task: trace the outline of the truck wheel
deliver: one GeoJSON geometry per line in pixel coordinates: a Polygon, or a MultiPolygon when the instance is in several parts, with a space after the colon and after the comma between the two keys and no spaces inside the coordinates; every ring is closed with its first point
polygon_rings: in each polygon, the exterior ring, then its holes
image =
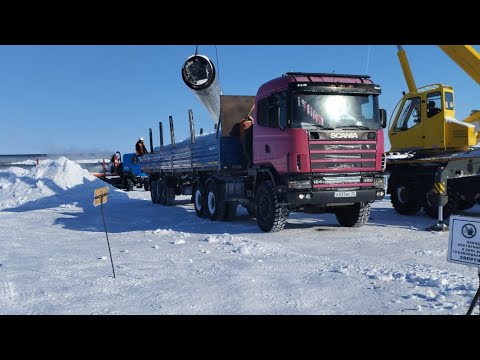
{"type": "Polygon", "coordinates": [[[158,195],[156,189],[157,191],[157,182],[156,180],[151,182],[151,186],[150,190],[152,203],[157,204],[158,202],[158,195]]]}
{"type": "MultiPolygon", "coordinates": [[[[423,207],[424,212],[430,217],[433,219],[438,219],[438,206],[433,206],[429,204],[425,204],[423,207]]],[[[450,217],[452,213],[450,212],[449,207],[445,206],[443,208],[443,219],[449,218],[450,217]]]]}
{"type": "Polygon", "coordinates": [[[474,195],[467,191],[467,195],[464,189],[469,187],[458,183],[454,181],[450,181],[448,184],[448,190],[447,188],[449,199],[449,203],[452,198],[455,204],[452,210],[452,213],[456,213],[459,211],[467,210],[471,208],[476,205],[475,195],[474,195]]]}
{"type": "Polygon", "coordinates": [[[221,200],[219,195],[218,195],[214,181],[209,181],[206,192],[206,209],[208,217],[213,221],[220,221],[225,218],[226,210],[226,202],[221,200]]]}
{"type": "Polygon", "coordinates": [[[279,205],[275,187],[272,181],[264,181],[257,190],[256,195],[256,211],[257,223],[261,230],[265,232],[277,232],[281,230],[285,227],[287,216],[287,211],[286,207],[279,205]]]}
{"type": "Polygon", "coordinates": [[[163,188],[164,190],[164,195],[165,205],[168,206],[173,206],[175,203],[175,188],[173,187],[168,187],[166,183],[165,183],[163,188]]]}
{"type": "MultiPolygon", "coordinates": [[[[423,206],[423,209],[426,214],[433,219],[438,219],[438,206],[433,206],[428,203],[423,206]]],[[[452,214],[452,209],[449,205],[449,203],[447,203],[443,208],[443,219],[449,218],[453,213],[452,214]]]]}
{"type": "Polygon", "coordinates": [[[226,209],[224,221],[232,221],[236,214],[236,210],[238,206],[238,205],[237,201],[227,201],[226,204],[226,209]]]}
{"type": "MultiPolygon", "coordinates": [[[[456,213],[460,210],[462,210],[462,205],[465,206],[460,198],[460,194],[455,190],[454,186],[449,184],[447,189],[448,193],[448,200],[447,204],[443,206],[443,218],[445,219],[456,213]]],[[[433,189],[432,189],[426,193],[426,202],[423,209],[428,216],[434,219],[438,219],[438,206],[434,205],[434,197],[436,196],[433,189]]]]}
{"type": "Polygon", "coordinates": [[[341,226],[346,227],[353,227],[355,228],[363,226],[368,220],[370,215],[371,209],[369,202],[362,202],[360,203],[355,203],[354,205],[342,207],[337,209],[335,213],[337,220],[341,226]]]}
{"type": "Polygon", "coordinates": [[[200,183],[196,182],[193,187],[193,201],[196,214],[199,217],[205,217],[204,208],[205,200],[203,188],[200,183]]]}
{"type": "Polygon", "coordinates": [[[461,200],[459,205],[458,210],[460,210],[461,211],[470,209],[476,205],[478,203],[474,200],[461,200]]]}
{"type": "Polygon", "coordinates": [[[399,213],[403,215],[415,215],[422,208],[423,202],[423,197],[414,190],[413,186],[405,183],[400,182],[393,187],[393,191],[391,193],[391,202],[395,210],[399,213]]]}
{"type": "Polygon", "coordinates": [[[144,185],[144,190],[148,192],[150,189],[150,184],[149,182],[145,182],[144,185]]]}
{"type": "Polygon", "coordinates": [[[161,205],[165,205],[165,190],[166,184],[165,180],[157,180],[156,185],[157,199],[157,203],[161,205]]]}
{"type": "Polygon", "coordinates": [[[249,202],[245,207],[248,213],[251,217],[256,217],[256,204],[252,202],[249,202]]]}
{"type": "Polygon", "coordinates": [[[134,187],[134,183],[133,182],[129,177],[126,181],[126,191],[133,191],[134,187]]]}

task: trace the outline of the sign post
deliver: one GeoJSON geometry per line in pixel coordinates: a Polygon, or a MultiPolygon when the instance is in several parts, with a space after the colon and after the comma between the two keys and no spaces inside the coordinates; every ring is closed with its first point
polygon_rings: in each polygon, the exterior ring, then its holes
{"type": "Polygon", "coordinates": [[[479,287],[469,308],[467,315],[471,314],[480,296],[480,219],[460,216],[450,216],[448,255],[447,261],[460,264],[478,267],[479,283],[479,287]]]}
{"type": "Polygon", "coordinates": [[[105,187],[97,189],[94,192],[94,200],[93,205],[96,207],[100,205],[101,207],[101,211],[105,232],[108,246],[111,262],[112,269],[114,278],[116,277],[115,274],[112,256],[109,242],[107,230],[105,221],[104,216],[103,208],[103,204],[107,202],[107,196],[109,192],[109,191],[108,187],[105,187]]]}

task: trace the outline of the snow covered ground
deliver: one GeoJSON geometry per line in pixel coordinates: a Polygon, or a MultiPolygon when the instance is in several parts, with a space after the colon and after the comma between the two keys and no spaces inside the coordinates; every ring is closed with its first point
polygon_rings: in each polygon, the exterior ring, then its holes
{"type": "MultiPolygon", "coordinates": [[[[424,231],[435,222],[422,213],[414,217],[401,216],[394,211],[388,199],[374,203],[369,224],[359,229],[342,228],[331,214],[317,215],[292,213],[284,230],[273,234],[263,233],[241,206],[233,222],[214,222],[196,217],[188,196],[177,197],[175,208],[151,204],[150,194],[140,189],[127,193],[112,187],[104,212],[116,275],[113,279],[100,207],[93,207],[93,189],[108,186],[71,161],[63,157],[53,161],[45,161],[31,170],[12,168],[0,171],[0,314],[465,314],[478,287],[477,268],[447,262],[448,234],[424,231]]],[[[480,216],[479,206],[468,212],[468,216],[480,216]]]]}

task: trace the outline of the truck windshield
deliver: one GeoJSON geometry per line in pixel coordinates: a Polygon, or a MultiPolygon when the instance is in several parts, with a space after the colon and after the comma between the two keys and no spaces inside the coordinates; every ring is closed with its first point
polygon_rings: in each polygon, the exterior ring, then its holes
{"type": "Polygon", "coordinates": [[[378,95],[364,94],[347,95],[343,94],[312,94],[294,93],[292,99],[292,119],[291,126],[294,128],[315,129],[323,128],[330,129],[355,128],[369,130],[376,130],[381,127],[379,115],[378,95]]]}

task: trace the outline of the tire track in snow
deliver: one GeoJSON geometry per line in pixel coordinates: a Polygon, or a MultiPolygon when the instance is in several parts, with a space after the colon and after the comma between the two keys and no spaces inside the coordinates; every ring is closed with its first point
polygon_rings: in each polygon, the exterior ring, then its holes
{"type": "Polygon", "coordinates": [[[14,300],[16,299],[18,294],[17,293],[16,288],[13,282],[10,282],[6,281],[8,282],[3,282],[1,287],[0,288],[0,300],[3,299],[10,300],[14,300]]]}

